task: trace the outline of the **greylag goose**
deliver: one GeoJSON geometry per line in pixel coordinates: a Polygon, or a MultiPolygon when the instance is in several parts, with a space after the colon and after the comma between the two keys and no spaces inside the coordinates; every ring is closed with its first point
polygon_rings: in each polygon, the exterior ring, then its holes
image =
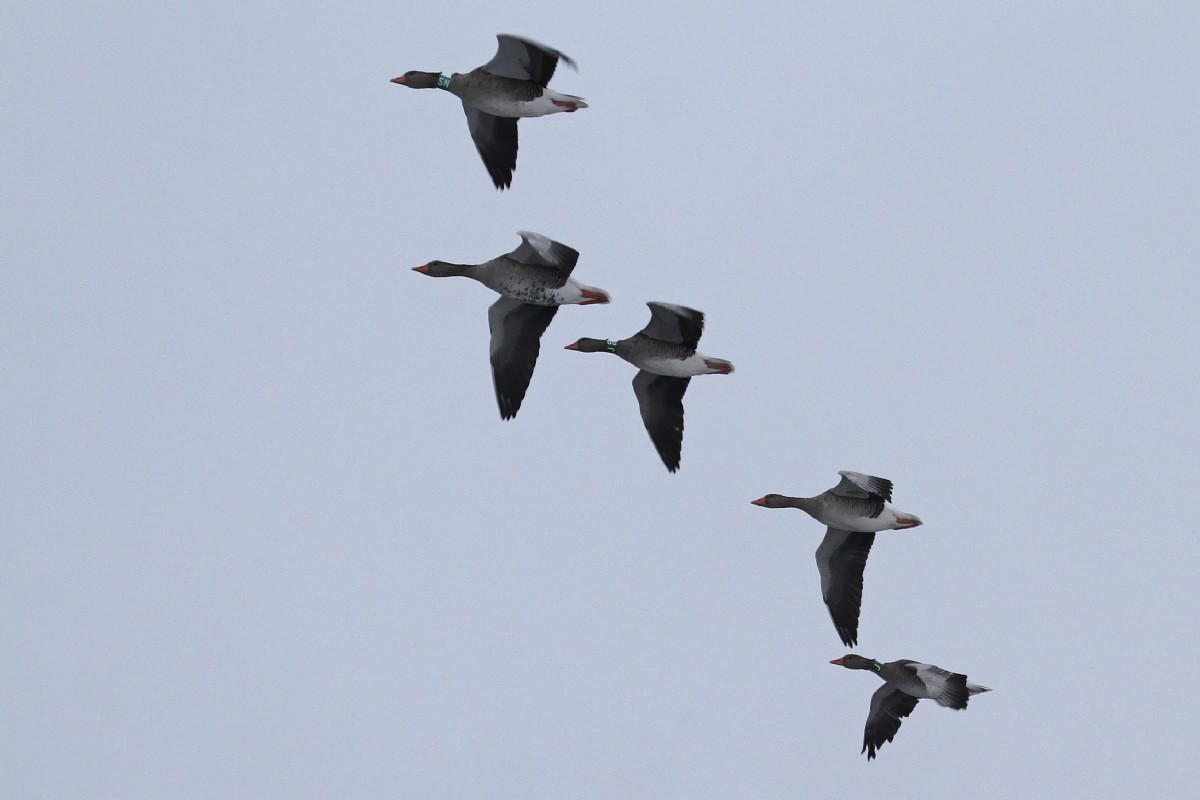
{"type": "Polygon", "coordinates": [[[610,302],[610,296],[602,290],[582,284],[570,277],[580,254],[576,250],[539,234],[521,230],[522,243],[513,251],[477,265],[456,264],[434,260],[413,270],[432,277],[469,277],[503,295],[489,308],[488,317],[491,336],[490,354],[495,392],[502,419],[515,418],[526,393],[540,349],[540,339],[561,305],[570,304],[584,305],[610,302]]]}
{"type": "Polygon", "coordinates": [[[617,341],[583,338],[565,347],[570,351],[612,353],[639,368],[633,386],[645,427],[664,464],[671,473],[679,468],[684,422],[683,397],[693,376],[705,374],[730,374],[734,368],[731,362],[698,353],[696,348],[704,326],[704,314],[696,310],[672,304],[648,302],[652,317],[647,326],[631,337],[617,341]]]}
{"type": "Polygon", "coordinates": [[[497,189],[502,190],[510,186],[517,159],[518,143],[517,122],[519,117],[535,117],[560,112],[571,112],[588,107],[583,98],[556,92],[547,87],[560,59],[574,69],[576,63],[560,51],[520,37],[500,33],[497,53],[489,62],[467,73],[455,73],[449,76],[435,72],[411,71],[391,80],[395,83],[415,89],[436,88],[447,90],[462,101],[472,139],[497,189]]]}
{"type": "Polygon", "coordinates": [[[856,645],[865,565],[877,531],[910,528],[923,524],[918,517],[898,510],[891,505],[892,482],[888,480],[851,471],[838,471],[842,478],[838,485],[817,496],[808,498],[769,494],[751,503],[768,508],[799,508],[829,528],[816,553],[823,598],[842,642],[848,646],[856,645]]]}
{"type": "Polygon", "coordinates": [[[936,666],[905,659],[884,663],[852,654],[829,662],[849,669],[866,670],[876,673],[886,683],[873,693],[866,724],[862,752],[868,752],[868,760],[874,759],[878,748],[894,739],[903,718],[908,716],[921,698],[931,698],[941,705],[957,710],[966,709],[970,695],[991,691],[990,688],[969,682],[966,675],[947,671],[936,666]]]}

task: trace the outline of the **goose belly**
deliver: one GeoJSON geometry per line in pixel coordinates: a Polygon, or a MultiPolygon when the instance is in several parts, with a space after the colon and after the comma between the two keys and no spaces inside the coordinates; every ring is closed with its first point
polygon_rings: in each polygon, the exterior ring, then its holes
{"type": "Polygon", "coordinates": [[[483,282],[490,288],[503,295],[530,304],[545,306],[556,306],[561,305],[569,301],[564,291],[567,287],[555,288],[527,279],[523,280],[516,276],[493,277],[483,282]]]}
{"type": "Polygon", "coordinates": [[[526,101],[492,96],[472,98],[471,105],[486,113],[496,116],[513,118],[541,116],[566,110],[564,107],[554,105],[553,98],[548,90],[544,90],[540,97],[526,101]]]}
{"type": "Polygon", "coordinates": [[[897,512],[890,504],[886,504],[878,517],[871,518],[838,509],[828,509],[820,520],[825,524],[838,529],[864,533],[895,529],[897,525],[897,512]]]}
{"type": "Polygon", "coordinates": [[[656,357],[645,357],[634,359],[627,359],[641,369],[655,374],[673,377],[691,377],[712,371],[705,365],[705,357],[699,353],[684,359],[656,357]]]}

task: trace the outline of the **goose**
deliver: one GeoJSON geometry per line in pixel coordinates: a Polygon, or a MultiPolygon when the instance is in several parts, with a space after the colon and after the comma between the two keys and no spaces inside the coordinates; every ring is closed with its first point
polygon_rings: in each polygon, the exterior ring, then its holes
{"type": "Polygon", "coordinates": [[[953,673],[939,667],[906,659],[883,663],[854,654],[848,654],[829,663],[849,669],[874,671],[885,683],[872,694],[869,714],[866,722],[862,752],[868,752],[868,760],[875,758],[877,749],[885,743],[893,740],[901,725],[902,718],[908,716],[921,698],[934,699],[938,704],[957,710],[966,709],[970,695],[991,691],[991,688],[969,682],[965,674],[953,673]]]}
{"type": "Polygon", "coordinates": [[[472,139],[496,188],[502,191],[510,186],[517,159],[518,143],[517,122],[519,117],[533,117],[562,112],[571,112],[588,107],[583,98],[554,91],[547,87],[560,59],[575,70],[575,62],[560,51],[521,37],[499,33],[497,53],[489,62],[469,72],[449,75],[413,70],[390,81],[414,89],[437,88],[447,90],[462,101],[472,139]]]}
{"type": "Polygon", "coordinates": [[[799,508],[829,528],[816,553],[823,598],[839,636],[846,646],[856,646],[865,565],[877,531],[892,529],[906,529],[922,525],[920,518],[891,506],[892,481],[851,471],[839,471],[841,479],[838,485],[817,496],[808,498],[771,494],[750,502],[754,505],[769,508],[799,508]]]}
{"type": "Polygon", "coordinates": [[[629,338],[616,341],[582,338],[564,348],[581,352],[610,352],[638,367],[639,371],[632,382],[646,430],[668,471],[674,473],[679,468],[684,422],[683,397],[693,376],[705,374],[730,374],[734,369],[732,362],[698,353],[696,348],[704,326],[704,314],[694,309],[666,303],[648,302],[652,319],[643,329],[629,338]]]}
{"type": "Polygon", "coordinates": [[[435,260],[414,268],[416,272],[432,277],[466,277],[474,279],[503,296],[489,308],[488,317],[491,336],[490,355],[495,393],[502,419],[513,419],[519,410],[531,379],[540,349],[540,339],[561,305],[573,304],[584,305],[610,302],[610,295],[602,290],[582,284],[570,277],[580,254],[572,248],[537,233],[518,231],[523,242],[513,251],[477,265],[464,265],[435,260]]]}

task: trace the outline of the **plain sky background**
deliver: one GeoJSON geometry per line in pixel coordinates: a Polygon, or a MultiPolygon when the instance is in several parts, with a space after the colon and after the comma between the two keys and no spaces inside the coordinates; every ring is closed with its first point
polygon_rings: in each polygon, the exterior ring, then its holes
{"type": "Polygon", "coordinates": [[[1197,542],[1200,253],[1200,11],[1194,3],[537,3],[0,3],[0,796],[7,798],[402,798],[1195,797],[1196,787],[1197,542]],[[823,528],[800,512],[751,507],[767,491],[810,496],[833,485],[841,468],[892,478],[898,507],[923,516],[923,528],[879,534],[868,565],[858,654],[934,662],[994,688],[960,714],[923,702],[873,763],[858,753],[874,677],[828,665],[844,652],[821,602],[813,556],[823,528]],[[474,264],[513,249],[519,228],[547,234],[581,251],[576,277],[613,294],[612,305],[563,308],[545,335],[540,362],[518,419],[499,420],[487,364],[487,289],[468,281],[431,281],[408,270],[433,258],[474,264]],[[513,190],[496,193],[474,150],[457,100],[388,83],[407,69],[466,71],[491,59],[498,31],[537,38],[577,58],[551,85],[589,100],[589,110],[523,122],[513,190]],[[646,324],[648,299],[687,304],[708,313],[702,351],[735,361],[737,373],[692,381],[681,472],[667,474],[639,421],[627,363],[560,349],[581,336],[622,338],[646,324]]]}

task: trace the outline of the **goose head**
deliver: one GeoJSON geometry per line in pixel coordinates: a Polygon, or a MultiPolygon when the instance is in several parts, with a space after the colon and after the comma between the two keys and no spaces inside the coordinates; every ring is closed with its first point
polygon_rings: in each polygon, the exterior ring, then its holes
{"type": "Polygon", "coordinates": [[[433,88],[437,86],[440,73],[426,72],[413,70],[405,73],[405,74],[392,79],[390,82],[416,89],[433,88]]]}
{"type": "Polygon", "coordinates": [[[875,662],[871,659],[865,658],[856,654],[848,654],[840,658],[829,661],[832,664],[842,666],[847,669],[868,670],[872,670],[875,662]]]}
{"type": "Polygon", "coordinates": [[[615,347],[616,343],[605,340],[584,337],[571,344],[567,345],[564,349],[582,352],[615,352],[615,347]]]}
{"type": "Polygon", "coordinates": [[[414,267],[412,270],[431,277],[440,277],[463,276],[468,265],[460,265],[442,261],[435,260],[420,266],[414,267]]]}
{"type": "Polygon", "coordinates": [[[795,502],[796,498],[778,494],[768,494],[756,500],[750,502],[754,505],[767,508],[784,508],[795,507],[795,502]]]}

